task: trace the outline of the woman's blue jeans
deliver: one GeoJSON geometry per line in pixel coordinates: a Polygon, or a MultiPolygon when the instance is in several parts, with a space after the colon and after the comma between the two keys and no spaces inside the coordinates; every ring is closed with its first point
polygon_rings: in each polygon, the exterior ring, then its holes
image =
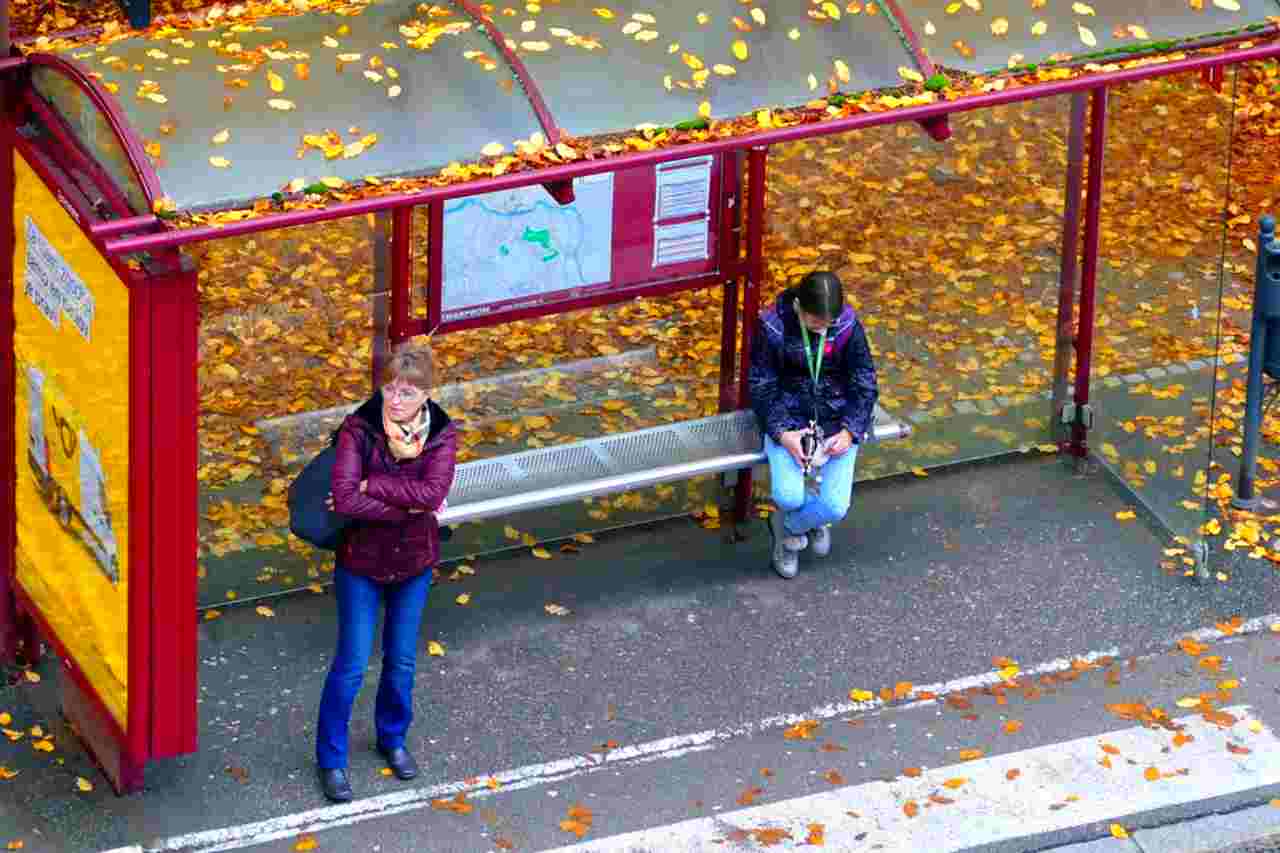
{"type": "Polygon", "coordinates": [[[386,615],[383,631],[383,664],[375,706],[375,727],[378,747],[388,750],[403,746],[406,732],[413,718],[413,692],[419,631],[422,615],[431,585],[431,571],[395,584],[379,584],[339,567],[335,571],[335,586],[338,609],[338,637],[337,650],[325,682],[320,703],[316,750],[318,766],[323,769],[346,768],[348,763],[348,730],[353,705],[372,655],[380,603],[385,597],[386,615]]]}
{"type": "Polygon", "coordinates": [[[822,481],[818,495],[807,491],[803,470],[787,450],[767,436],[764,440],[770,471],[772,498],[779,511],[783,512],[784,527],[790,535],[803,535],[816,528],[840,521],[848,512],[851,501],[856,459],[859,445],[855,444],[843,455],[829,459],[821,468],[822,481]]]}

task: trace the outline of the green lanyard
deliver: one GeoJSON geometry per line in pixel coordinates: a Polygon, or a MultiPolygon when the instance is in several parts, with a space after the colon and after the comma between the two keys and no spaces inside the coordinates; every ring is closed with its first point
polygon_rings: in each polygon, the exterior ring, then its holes
{"type": "Polygon", "coordinates": [[[815,397],[818,392],[820,375],[825,352],[825,343],[827,332],[825,328],[820,335],[818,349],[816,355],[811,354],[809,332],[802,321],[800,325],[805,349],[806,360],[813,383],[815,397]]]}

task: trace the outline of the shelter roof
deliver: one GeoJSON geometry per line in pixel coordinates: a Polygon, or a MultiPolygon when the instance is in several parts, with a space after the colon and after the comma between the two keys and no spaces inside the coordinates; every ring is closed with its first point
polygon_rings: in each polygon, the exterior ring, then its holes
{"type": "MultiPolygon", "coordinates": [[[[277,194],[311,203],[411,176],[472,177],[583,156],[587,137],[608,141],[601,154],[742,132],[771,121],[762,111],[796,107],[830,115],[855,109],[883,109],[965,95],[966,85],[991,86],[996,75],[1060,73],[1065,62],[1107,63],[1144,54],[1167,54],[1205,36],[1258,31],[1280,14],[1280,0],[1074,0],[643,0],[543,0],[477,5],[470,0],[430,3],[409,0],[263,0],[158,23],[142,33],[116,29],[91,40],[44,39],[27,47],[72,59],[112,94],[127,125],[144,146],[165,207],[186,213],[241,209],[277,194]]],[[[43,71],[36,86],[65,116],[81,107],[43,71]]]]}

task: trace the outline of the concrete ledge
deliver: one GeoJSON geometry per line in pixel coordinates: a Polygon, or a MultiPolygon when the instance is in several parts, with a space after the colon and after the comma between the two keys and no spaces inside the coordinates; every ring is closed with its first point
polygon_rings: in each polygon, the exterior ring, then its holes
{"type": "Polygon", "coordinates": [[[1262,840],[1274,840],[1280,843],[1280,808],[1264,805],[1226,814],[1217,814],[1185,822],[1134,832],[1133,838],[1144,853],[1206,853],[1224,847],[1262,840]]]}

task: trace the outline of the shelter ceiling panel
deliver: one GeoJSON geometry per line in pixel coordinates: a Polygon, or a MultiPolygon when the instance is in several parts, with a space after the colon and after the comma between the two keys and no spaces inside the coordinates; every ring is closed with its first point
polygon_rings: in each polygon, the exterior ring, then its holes
{"type": "Polygon", "coordinates": [[[614,2],[602,0],[561,0],[510,9],[510,15],[500,5],[492,15],[537,83],[560,127],[576,136],[625,131],[646,123],[668,125],[698,117],[700,103],[708,101],[713,118],[731,117],[768,107],[797,106],[828,93],[829,78],[844,92],[901,85],[898,67],[916,67],[888,19],[870,4],[840,2],[838,19],[807,2],[758,2],[747,6],[737,0],[614,2]],[[858,15],[844,10],[857,7],[858,15]]]}
{"type": "Polygon", "coordinates": [[[529,137],[541,128],[523,91],[478,25],[456,9],[401,0],[374,0],[360,15],[340,16],[315,12],[205,30],[160,32],[103,46],[70,50],[116,92],[128,119],[147,142],[165,194],[184,210],[218,208],[266,197],[298,177],[310,184],[328,176],[346,180],[428,172],[456,160],[475,160],[488,143],[529,137]]]}
{"type": "Polygon", "coordinates": [[[897,0],[927,55],[938,65],[974,72],[1002,69],[1011,64],[1038,63],[1052,57],[1083,56],[1152,40],[1182,40],[1243,27],[1280,13],[1280,2],[1269,0],[1046,0],[897,0]]]}

